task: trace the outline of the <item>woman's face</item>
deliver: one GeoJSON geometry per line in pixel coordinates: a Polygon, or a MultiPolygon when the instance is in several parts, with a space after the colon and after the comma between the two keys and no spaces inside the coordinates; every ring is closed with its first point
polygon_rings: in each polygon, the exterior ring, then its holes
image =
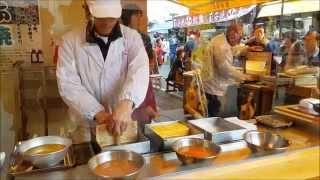
{"type": "Polygon", "coordinates": [[[292,43],[290,39],[289,38],[285,38],[283,41],[283,45],[288,49],[291,47],[292,43]]]}
{"type": "Polygon", "coordinates": [[[95,30],[99,35],[104,36],[108,36],[111,32],[113,28],[117,22],[117,19],[115,18],[94,18],[94,24],[95,30]]]}
{"type": "Polygon", "coordinates": [[[140,24],[142,18],[142,14],[138,13],[140,14],[135,14],[131,16],[129,27],[130,27],[136,30],[139,30],[140,24]]]}

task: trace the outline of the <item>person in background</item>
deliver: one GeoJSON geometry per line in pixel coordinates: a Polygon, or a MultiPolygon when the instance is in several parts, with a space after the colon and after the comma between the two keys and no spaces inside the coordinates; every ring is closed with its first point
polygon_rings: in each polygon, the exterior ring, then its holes
{"type": "Polygon", "coordinates": [[[254,31],[253,36],[247,41],[246,45],[247,45],[251,48],[248,50],[255,51],[265,51],[267,48],[267,44],[268,46],[269,40],[265,37],[264,28],[262,27],[257,27],[254,31]]]}
{"type": "Polygon", "coordinates": [[[171,69],[175,61],[177,50],[178,45],[176,36],[174,34],[169,40],[169,47],[170,51],[169,55],[170,63],[170,67],[171,69]]]}
{"type": "Polygon", "coordinates": [[[279,55],[283,56],[282,57],[282,62],[281,60],[280,66],[283,70],[287,61],[289,50],[293,44],[297,41],[297,33],[293,31],[290,31],[285,33],[284,32],[282,44],[280,47],[279,51],[279,55]]]}
{"type": "MultiPolygon", "coordinates": [[[[280,46],[280,42],[279,41],[274,39],[272,40],[268,40],[265,35],[265,32],[263,27],[258,27],[254,30],[253,37],[250,38],[246,44],[248,47],[249,45],[248,51],[265,52],[270,52],[273,54],[277,54],[277,50],[278,50],[280,46]]],[[[277,73],[277,62],[273,59],[272,58],[271,65],[271,74],[274,75],[277,73]]]]}
{"type": "Polygon", "coordinates": [[[162,43],[160,38],[156,39],[155,49],[156,57],[157,62],[159,66],[163,64],[164,62],[164,52],[162,48],[162,43]]]}
{"type": "MultiPolygon", "coordinates": [[[[121,18],[123,24],[133,29],[137,30],[140,34],[144,43],[145,48],[148,55],[149,61],[149,69],[153,69],[153,67],[152,67],[155,63],[155,59],[150,37],[140,31],[140,25],[143,14],[143,12],[137,5],[133,4],[128,4],[123,8],[121,18]]],[[[144,126],[146,123],[150,123],[153,118],[157,115],[156,102],[152,85],[152,83],[149,79],[149,83],[146,97],[143,102],[138,108],[133,111],[132,117],[134,120],[138,120],[139,128],[143,131],[144,126]]]]}
{"type": "Polygon", "coordinates": [[[285,64],[284,71],[295,68],[302,65],[307,65],[308,62],[305,49],[302,42],[300,41],[295,41],[297,42],[293,43],[289,50],[288,55],[288,56],[287,60],[285,64]]]}
{"type": "MultiPolygon", "coordinates": [[[[203,84],[206,95],[207,101],[208,113],[209,117],[218,116],[220,111],[221,104],[218,98],[220,96],[225,96],[228,86],[234,84],[236,81],[251,80],[251,77],[237,70],[232,65],[234,53],[232,52],[238,52],[232,49],[237,46],[240,42],[242,33],[242,26],[238,24],[232,24],[227,28],[226,35],[223,33],[216,36],[210,41],[207,47],[207,53],[203,61],[209,61],[211,65],[211,70],[206,74],[202,74],[203,84]]],[[[246,51],[245,47],[243,50],[246,51]]]]}
{"type": "Polygon", "coordinates": [[[309,31],[304,37],[303,39],[307,57],[308,59],[308,63],[309,65],[320,66],[320,61],[319,44],[320,36],[318,32],[316,31],[309,31]]]}
{"type": "Polygon", "coordinates": [[[135,107],[139,107],[145,97],[148,86],[148,74],[149,72],[148,59],[140,34],[136,31],[120,24],[118,20],[121,14],[122,9],[120,0],[86,0],[84,6],[85,11],[88,22],[83,26],[78,27],[64,35],[62,44],[59,50],[59,55],[56,73],[60,96],[69,107],[70,119],[76,122],[76,128],[72,134],[72,139],[74,144],[79,144],[91,141],[90,129],[97,124],[105,124],[108,130],[112,135],[117,136],[121,135],[126,130],[128,125],[132,120],[131,115],[135,107]]]}
{"type": "Polygon", "coordinates": [[[195,35],[193,34],[191,34],[188,39],[188,40],[185,45],[184,49],[186,57],[188,58],[192,57],[191,56],[192,51],[196,48],[195,41],[195,35]]]}
{"type": "Polygon", "coordinates": [[[178,49],[177,52],[177,56],[171,69],[168,76],[167,81],[176,81],[183,82],[183,73],[185,69],[184,64],[184,59],[185,53],[183,49],[178,49]]]}
{"type": "Polygon", "coordinates": [[[161,43],[163,52],[164,62],[167,62],[170,53],[169,42],[170,41],[167,41],[162,35],[161,37],[161,43]]]}

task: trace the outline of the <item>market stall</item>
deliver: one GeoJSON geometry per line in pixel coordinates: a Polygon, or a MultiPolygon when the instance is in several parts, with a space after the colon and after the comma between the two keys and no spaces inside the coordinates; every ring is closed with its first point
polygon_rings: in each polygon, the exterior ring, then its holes
{"type": "MultiPolygon", "coordinates": [[[[278,72],[278,66],[273,67],[273,63],[280,55],[257,46],[262,44],[254,42],[252,46],[246,40],[247,52],[238,59],[240,63],[228,62],[235,74],[246,77],[233,87],[237,87],[221,96],[229,101],[230,107],[237,109],[235,117],[227,106],[223,107],[225,113],[220,116],[210,116],[208,104],[209,99],[205,91],[203,78],[212,77],[211,60],[215,58],[211,48],[216,46],[199,45],[197,50],[190,53],[188,71],[183,73],[180,79],[184,88],[184,95],[182,105],[184,112],[181,119],[171,119],[167,121],[156,120],[163,114],[158,114],[149,122],[140,124],[139,120],[127,123],[124,131],[118,135],[109,125],[113,122],[113,114],[109,114],[101,124],[96,115],[90,119],[90,126],[79,130],[88,131],[90,141],[75,143],[75,136],[80,138],[83,134],[73,134],[62,127],[56,135],[48,130],[50,118],[61,119],[56,111],[50,116],[48,112],[51,104],[60,108],[66,108],[59,95],[55,65],[39,62],[42,57],[38,50],[38,56],[30,51],[30,64],[16,64],[10,65],[17,75],[17,111],[13,110],[11,114],[19,114],[23,128],[16,127],[21,135],[4,158],[1,153],[1,175],[9,179],[53,179],[92,179],[107,178],[152,179],[220,179],[287,179],[291,178],[306,179],[319,178],[320,144],[319,134],[320,130],[319,72],[316,66],[304,73],[296,69],[288,71],[278,72]],[[37,137],[28,136],[27,127],[29,108],[43,111],[43,136],[37,137]],[[300,96],[294,104],[290,105],[284,100],[293,96],[300,96]],[[195,61],[203,66],[193,66],[195,61]],[[33,56],[38,60],[33,62],[33,56]]],[[[175,0],[174,2],[190,7],[190,16],[176,17],[173,21],[173,27],[197,29],[202,24],[212,24],[206,28],[229,27],[231,20],[236,20],[251,13],[260,3],[269,2],[265,0],[234,1],[230,0],[214,1],[201,1],[175,0]]],[[[228,83],[230,74],[226,73],[216,84],[228,83]]],[[[228,45],[229,41],[223,36],[224,41],[217,41],[220,46],[228,45]]],[[[103,93],[98,91],[89,95],[92,97],[97,94],[100,99],[103,93]]],[[[67,85],[86,80],[79,79],[61,85],[67,85]]],[[[119,71],[114,79],[126,73],[119,71]]],[[[142,44],[139,39],[131,44],[142,44]]],[[[126,47],[119,46],[113,53],[126,47]]],[[[222,63],[217,69],[222,69],[226,63],[222,63]]],[[[10,55],[11,49],[7,50],[6,57],[10,55]]],[[[112,63],[112,70],[119,61],[112,63]]],[[[231,48],[219,53],[231,52],[231,48]]],[[[233,59],[232,55],[221,59],[233,59]]],[[[126,51],[118,56],[127,56],[126,51]]],[[[81,68],[92,67],[91,63],[81,68]]],[[[129,104],[132,111],[135,104],[129,104]]],[[[141,85],[139,92],[146,88],[141,85]]],[[[145,52],[140,58],[146,58],[145,52]]],[[[10,90],[16,85],[10,84],[10,90]]],[[[1,74],[8,72],[1,69],[1,74]]],[[[143,0],[142,7],[147,4],[143,0]]],[[[4,88],[0,86],[0,94],[4,88]]],[[[82,98],[74,95],[74,99],[82,98]]],[[[82,104],[78,103],[83,112],[82,104]]],[[[62,115],[67,114],[64,109],[62,115]]],[[[131,53],[136,50],[129,49],[131,53]]],[[[136,87],[130,87],[128,91],[136,87]]],[[[111,78],[107,81],[115,80],[111,78]]]]}

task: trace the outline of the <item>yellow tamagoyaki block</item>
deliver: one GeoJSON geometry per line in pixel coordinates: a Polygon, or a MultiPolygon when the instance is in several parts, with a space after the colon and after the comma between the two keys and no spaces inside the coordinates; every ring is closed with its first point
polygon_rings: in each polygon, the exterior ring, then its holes
{"type": "Polygon", "coordinates": [[[162,138],[167,138],[174,137],[185,136],[189,134],[189,130],[190,130],[187,126],[181,123],[177,122],[175,123],[168,124],[162,125],[156,125],[151,127],[152,130],[158,135],[162,138]]]}

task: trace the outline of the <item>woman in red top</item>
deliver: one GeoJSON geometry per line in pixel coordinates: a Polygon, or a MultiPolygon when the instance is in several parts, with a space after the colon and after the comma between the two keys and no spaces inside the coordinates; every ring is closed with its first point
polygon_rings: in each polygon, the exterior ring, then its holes
{"type": "Polygon", "coordinates": [[[164,62],[164,52],[162,48],[162,43],[160,38],[156,40],[156,45],[155,45],[156,47],[155,48],[156,56],[158,64],[158,65],[162,65],[164,62]]]}

